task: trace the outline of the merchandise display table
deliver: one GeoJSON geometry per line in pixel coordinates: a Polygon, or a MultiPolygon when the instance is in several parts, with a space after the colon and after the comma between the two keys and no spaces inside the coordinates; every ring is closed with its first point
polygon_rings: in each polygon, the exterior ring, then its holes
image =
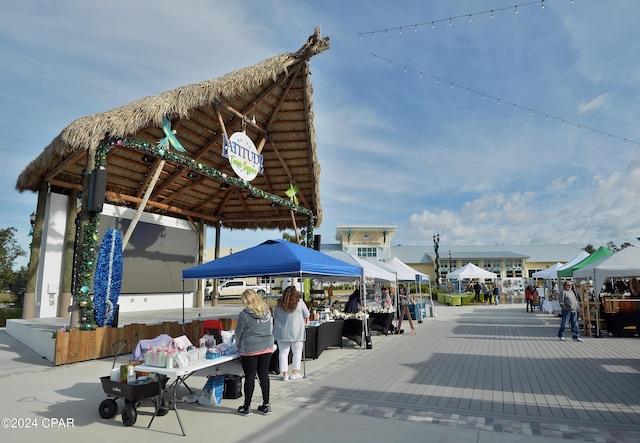
{"type": "Polygon", "coordinates": [[[307,340],[305,344],[305,357],[309,357],[316,360],[326,348],[333,346],[342,347],[342,339],[344,322],[341,318],[336,320],[323,323],[317,326],[311,326],[307,327],[307,340]]]}
{"type": "Polygon", "coordinates": [[[370,327],[371,330],[380,332],[386,335],[388,335],[394,317],[394,313],[369,313],[370,318],[372,319],[370,327]]]}
{"type": "MultiPolygon", "coordinates": [[[[233,355],[219,357],[214,359],[209,359],[199,363],[181,368],[166,368],[144,365],[138,365],[134,368],[136,372],[143,373],[154,373],[168,376],[170,378],[175,376],[175,380],[169,385],[162,388],[162,383],[160,383],[161,388],[160,399],[166,393],[171,394],[171,408],[175,411],[183,436],[187,436],[178,412],[177,403],[177,396],[180,385],[184,385],[192,394],[194,392],[186,385],[185,381],[197,371],[219,365],[240,358],[239,354],[231,354],[233,355]]],[[[159,401],[155,411],[148,426],[149,429],[153,421],[157,414],[161,402],[159,401]]]]}
{"type": "MultiPolygon", "coordinates": [[[[363,326],[363,321],[359,319],[345,319],[343,329],[342,336],[351,340],[358,344],[361,347],[364,340],[365,340],[363,326]]],[[[370,330],[373,322],[373,319],[370,315],[367,319],[367,330],[370,330]]]]}

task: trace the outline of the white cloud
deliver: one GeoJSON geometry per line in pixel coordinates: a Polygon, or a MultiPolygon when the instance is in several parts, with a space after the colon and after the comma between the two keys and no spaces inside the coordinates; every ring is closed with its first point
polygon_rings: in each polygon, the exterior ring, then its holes
{"type": "Polygon", "coordinates": [[[578,105],[578,112],[581,114],[592,111],[598,109],[602,107],[606,104],[607,99],[610,94],[602,94],[587,103],[582,103],[578,105]]]}
{"type": "MultiPolygon", "coordinates": [[[[297,50],[318,24],[332,38],[330,50],[312,59],[311,64],[324,222],[321,229],[326,241],[332,240],[336,224],[398,224],[395,239],[404,244],[428,244],[436,231],[450,243],[621,243],[640,234],[633,222],[637,219],[640,160],[634,140],[640,140],[640,127],[635,123],[640,112],[640,61],[633,57],[640,49],[640,40],[633,39],[640,9],[622,2],[614,9],[605,2],[552,2],[542,12],[538,6],[523,7],[520,14],[504,13],[436,26],[360,38],[357,32],[458,16],[478,10],[476,0],[427,4],[408,0],[355,2],[328,0],[319,3],[284,0],[258,2],[193,0],[178,8],[171,0],[118,0],[108,3],[89,0],[49,5],[45,2],[11,2],[3,9],[0,54],[6,62],[0,74],[3,89],[0,102],[0,153],[13,162],[2,183],[4,201],[11,210],[0,214],[0,226],[13,225],[28,233],[28,214],[35,208],[35,196],[18,194],[13,189],[17,175],[70,121],[87,114],[105,110],[182,85],[215,77],[284,52],[297,50]],[[501,103],[449,86],[445,80],[503,99],[501,103]],[[409,66],[411,71],[373,59],[371,52],[409,66]],[[439,76],[439,83],[417,71],[439,76]],[[585,127],[603,131],[593,136],[585,127]],[[630,140],[626,146],[617,136],[630,140]]],[[[258,239],[264,232],[232,237],[258,239]]]]}

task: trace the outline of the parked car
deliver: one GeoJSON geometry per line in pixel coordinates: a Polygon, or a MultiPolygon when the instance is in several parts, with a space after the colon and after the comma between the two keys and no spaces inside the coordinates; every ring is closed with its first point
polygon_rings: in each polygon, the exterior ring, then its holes
{"type": "Polygon", "coordinates": [[[247,284],[245,280],[239,279],[232,279],[226,281],[218,287],[218,293],[220,298],[227,297],[238,297],[247,289],[252,289],[257,292],[260,296],[270,293],[269,288],[265,285],[255,285],[247,284]]]}

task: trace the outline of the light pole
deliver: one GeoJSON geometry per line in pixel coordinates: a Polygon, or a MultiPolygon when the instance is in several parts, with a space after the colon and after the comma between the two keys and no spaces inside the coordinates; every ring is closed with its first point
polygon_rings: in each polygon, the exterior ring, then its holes
{"type": "Polygon", "coordinates": [[[437,234],[433,236],[433,237],[435,256],[435,262],[436,280],[438,287],[440,287],[441,281],[439,265],[439,244],[440,238],[439,234],[437,234]]]}

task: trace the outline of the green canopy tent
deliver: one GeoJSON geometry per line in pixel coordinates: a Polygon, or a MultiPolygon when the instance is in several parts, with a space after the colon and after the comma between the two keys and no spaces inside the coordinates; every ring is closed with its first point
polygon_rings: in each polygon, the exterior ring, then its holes
{"type": "Polygon", "coordinates": [[[578,270],[607,256],[608,256],[614,253],[612,251],[605,247],[602,246],[585,258],[579,262],[570,267],[558,271],[558,278],[572,278],[574,271],[578,270]]]}

